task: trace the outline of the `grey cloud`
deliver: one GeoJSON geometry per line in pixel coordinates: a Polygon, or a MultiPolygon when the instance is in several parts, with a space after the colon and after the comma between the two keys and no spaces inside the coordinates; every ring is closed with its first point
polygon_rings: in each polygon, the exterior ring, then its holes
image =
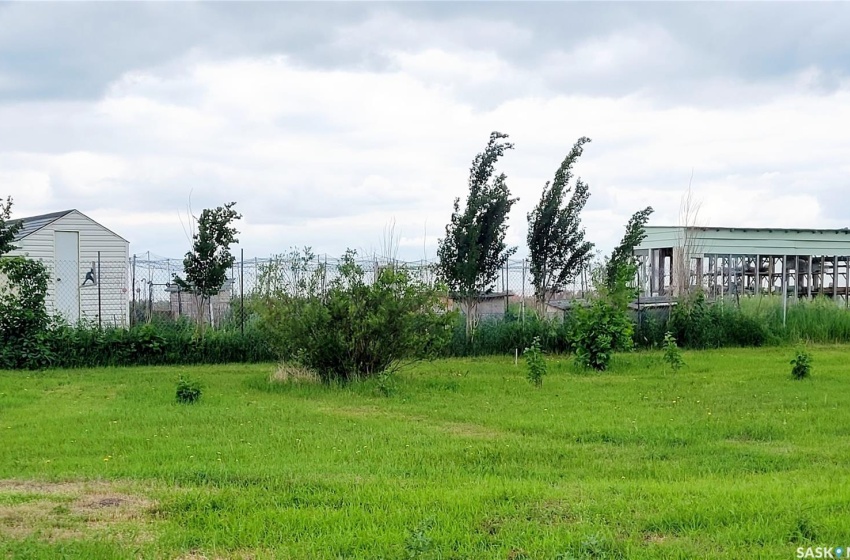
{"type": "MultiPolygon", "coordinates": [[[[176,3],[2,4],[0,12],[0,99],[56,98],[77,99],[101,96],[106,86],[126,71],[163,65],[192,52],[215,58],[262,54],[287,54],[300,64],[324,68],[391,69],[388,51],[446,47],[494,52],[517,69],[515,90],[525,93],[528,74],[540,78],[552,91],[620,96],[641,90],[653,95],[701,100],[699,83],[722,77],[747,83],[783,78],[816,65],[824,77],[815,85],[829,91],[850,73],[850,43],[844,37],[850,26],[850,3],[768,4],[723,4],[457,3],[439,2],[394,4],[326,3],[176,3]],[[636,41],[658,35],[667,39],[627,67],[599,73],[580,69],[587,62],[568,56],[618,35],[632,36],[636,41]],[[559,59],[568,67],[557,67],[559,59]]],[[[511,92],[506,85],[506,92],[470,92],[470,101],[488,106],[511,92]]]]}

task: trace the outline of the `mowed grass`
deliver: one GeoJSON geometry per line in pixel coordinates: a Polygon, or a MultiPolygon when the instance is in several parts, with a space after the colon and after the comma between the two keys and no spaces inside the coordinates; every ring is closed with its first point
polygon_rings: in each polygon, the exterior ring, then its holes
{"type": "Polygon", "coordinates": [[[849,347],[815,347],[813,378],[802,382],[790,379],[791,348],[685,352],[686,367],[673,374],[655,352],[617,356],[612,370],[603,374],[577,373],[567,358],[548,357],[549,373],[539,390],[527,383],[524,367],[507,358],[451,360],[422,364],[401,373],[392,396],[381,396],[374,381],[343,387],[268,383],[274,365],[137,368],[0,373],[0,557],[27,558],[669,558],[792,558],[798,546],[843,545],[850,539],[850,462],[849,347]],[[175,403],[175,381],[182,372],[203,380],[203,399],[193,406],[175,403]]]}

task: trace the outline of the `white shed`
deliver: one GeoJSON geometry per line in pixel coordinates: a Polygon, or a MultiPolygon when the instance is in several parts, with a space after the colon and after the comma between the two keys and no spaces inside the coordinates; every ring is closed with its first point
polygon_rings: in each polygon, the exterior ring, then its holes
{"type": "Polygon", "coordinates": [[[125,326],[129,322],[128,284],[129,242],[75,209],[13,220],[21,225],[14,242],[16,249],[8,254],[21,256],[42,261],[46,266],[51,278],[47,299],[48,312],[59,315],[70,323],[76,323],[80,320],[95,324],[125,326]]]}

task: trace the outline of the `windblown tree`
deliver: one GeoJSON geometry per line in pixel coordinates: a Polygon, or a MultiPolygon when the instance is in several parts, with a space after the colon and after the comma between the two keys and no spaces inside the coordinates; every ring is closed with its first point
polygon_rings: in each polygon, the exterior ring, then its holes
{"type": "Polygon", "coordinates": [[[206,317],[207,302],[220,291],[226,280],[226,273],[235,262],[235,258],[230,251],[230,246],[238,241],[235,236],[239,233],[231,224],[242,217],[233,208],[236,202],[230,202],[221,207],[203,210],[197,221],[197,228],[193,235],[193,243],[192,250],[186,253],[184,260],[185,279],[175,276],[175,283],[181,288],[194,295],[197,308],[197,320],[200,333],[203,334],[206,317]]]}
{"type": "Polygon", "coordinates": [[[651,206],[637,212],[630,218],[623,238],[607,260],[605,268],[604,286],[612,297],[627,301],[633,297],[633,291],[629,286],[634,281],[637,270],[637,260],[634,255],[634,250],[646,237],[645,227],[653,210],[651,206]]]}
{"type": "Polygon", "coordinates": [[[529,226],[527,237],[530,259],[530,272],[538,309],[542,313],[553,294],[560,291],[581,272],[588,262],[594,245],[585,240],[585,231],[581,224],[580,215],[590,195],[588,185],[578,178],[573,188],[570,184],[573,167],[583,152],[583,146],[591,140],[582,136],[576,142],[557,170],[553,181],[545,184],[540,200],[528,216],[529,226]]]}
{"type": "Polygon", "coordinates": [[[506,174],[495,175],[495,164],[513,144],[502,141],[509,136],[498,132],[493,132],[485,149],[474,158],[470,171],[468,195],[465,208],[461,210],[459,197],[454,202],[454,210],[450,222],[446,227],[446,237],[438,241],[438,273],[462,306],[466,317],[466,333],[468,338],[472,338],[477,322],[477,306],[482,294],[488,293],[508,259],[516,251],[516,247],[508,248],[505,241],[508,213],[518,199],[512,198],[506,182],[506,174]]]}
{"type": "Polygon", "coordinates": [[[20,222],[10,222],[11,218],[11,210],[13,202],[11,197],[7,197],[5,202],[0,201],[0,256],[10,252],[16,248],[13,243],[15,236],[22,226],[20,222]]]}

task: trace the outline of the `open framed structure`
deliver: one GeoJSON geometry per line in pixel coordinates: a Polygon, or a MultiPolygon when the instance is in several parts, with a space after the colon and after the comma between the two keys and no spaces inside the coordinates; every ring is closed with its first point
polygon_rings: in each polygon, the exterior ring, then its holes
{"type": "Polygon", "coordinates": [[[646,238],[634,251],[640,262],[638,280],[641,297],[677,297],[700,287],[709,299],[743,295],[772,294],[803,298],[826,296],[842,302],[847,307],[850,290],[850,229],[795,229],[652,226],[646,228],[646,238]]]}

